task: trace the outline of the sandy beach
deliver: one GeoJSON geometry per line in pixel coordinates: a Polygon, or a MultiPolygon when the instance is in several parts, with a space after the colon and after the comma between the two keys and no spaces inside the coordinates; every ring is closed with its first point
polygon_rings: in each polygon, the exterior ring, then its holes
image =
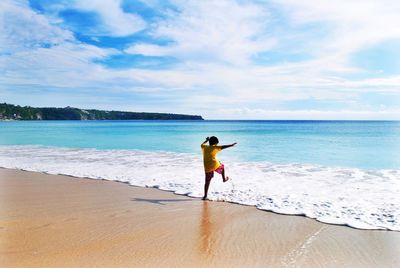
{"type": "Polygon", "coordinates": [[[121,183],[13,170],[0,169],[0,267],[7,267],[400,267],[400,232],[359,230],[348,227],[324,224],[301,216],[285,216],[258,210],[252,207],[220,202],[203,201],[155,189],[134,187],[121,183]]]}

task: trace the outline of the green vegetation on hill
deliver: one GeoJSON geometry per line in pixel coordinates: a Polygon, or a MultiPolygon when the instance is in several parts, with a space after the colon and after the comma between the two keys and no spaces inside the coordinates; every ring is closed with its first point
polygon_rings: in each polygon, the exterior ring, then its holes
{"type": "Polygon", "coordinates": [[[152,113],[134,112],[112,111],[107,111],[90,109],[88,110],[70,107],[60,108],[38,108],[26,106],[22,107],[17,105],[2,103],[0,106],[0,120],[75,120],[203,120],[202,116],[196,115],[173,114],[165,113],[152,113]]]}

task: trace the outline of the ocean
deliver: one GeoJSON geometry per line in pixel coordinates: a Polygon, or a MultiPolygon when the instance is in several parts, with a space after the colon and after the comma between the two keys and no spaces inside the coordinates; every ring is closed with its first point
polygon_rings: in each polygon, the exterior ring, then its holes
{"type": "Polygon", "coordinates": [[[132,185],[157,188],[194,197],[202,197],[204,175],[200,146],[206,136],[217,136],[222,144],[238,143],[235,147],[224,150],[217,157],[226,165],[226,174],[233,179],[225,184],[217,175],[212,181],[209,193],[209,199],[255,206],[260,209],[285,214],[306,216],[322,222],[346,225],[362,229],[383,229],[400,231],[400,121],[205,121],[0,121],[0,167],[69,175],[78,177],[126,182],[132,185]]]}

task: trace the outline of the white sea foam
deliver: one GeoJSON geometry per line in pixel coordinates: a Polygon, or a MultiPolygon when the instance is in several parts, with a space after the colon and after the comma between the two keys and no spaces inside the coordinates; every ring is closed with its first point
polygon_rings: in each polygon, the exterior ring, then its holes
{"type": "MultiPolygon", "coordinates": [[[[277,165],[265,162],[238,162],[228,161],[226,170],[233,180],[223,184],[219,176],[215,176],[211,185],[209,195],[210,199],[255,206],[260,209],[285,214],[304,215],[322,222],[347,225],[362,229],[386,229],[400,231],[400,170],[384,170],[374,171],[346,168],[340,168],[300,164],[277,165]]],[[[112,150],[78,149],[36,146],[0,146],[0,167],[75,176],[79,177],[126,182],[134,186],[153,187],[195,197],[201,197],[203,193],[203,172],[201,156],[166,152],[152,152],[133,150],[112,150]]]]}

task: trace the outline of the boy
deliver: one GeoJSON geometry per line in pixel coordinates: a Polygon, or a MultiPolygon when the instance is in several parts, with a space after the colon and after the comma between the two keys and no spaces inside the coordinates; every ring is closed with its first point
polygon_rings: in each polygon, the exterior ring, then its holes
{"type": "Polygon", "coordinates": [[[206,200],[207,198],[208,190],[211,180],[214,175],[214,171],[222,175],[223,182],[229,181],[229,177],[225,177],[224,166],[223,164],[219,162],[216,158],[216,154],[220,151],[227,148],[235,146],[238,143],[229,144],[231,145],[226,145],[218,146],[218,138],[214,136],[210,137],[207,137],[205,141],[201,145],[202,150],[205,174],[204,197],[201,199],[206,200]],[[205,144],[209,141],[209,146],[205,144]]]}

